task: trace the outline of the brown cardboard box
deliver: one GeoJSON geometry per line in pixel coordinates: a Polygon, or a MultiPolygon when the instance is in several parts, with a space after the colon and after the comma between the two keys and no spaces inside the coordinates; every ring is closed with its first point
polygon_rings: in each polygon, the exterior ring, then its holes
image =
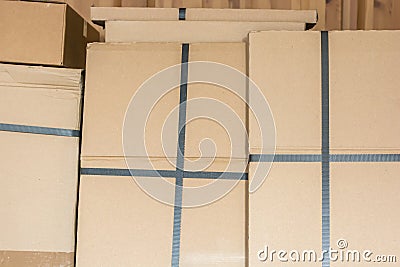
{"type": "MultiPolygon", "coordinates": [[[[186,8],[185,20],[192,21],[236,21],[259,22],[297,22],[314,24],[317,20],[317,13],[313,10],[293,10],[253,9],[224,9],[202,8],[186,8]]],[[[92,20],[97,22],[110,21],[140,21],[144,20],[161,21],[174,21],[179,20],[179,8],[118,8],[92,7],[91,12],[92,20]]]]}
{"type": "MultiPolygon", "coordinates": [[[[274,163],[262,186],[254,193],[249,193],[249,266],[281,266],[282,262],[276,259],[271,260],[271,256],[268,257],[268,261],[263,262],[258,259],[258,255],[261,250],[265,250],[266,245],[270,254],[272,250],[283,250],[287,251],[296,250],[300,251],[307,250],[321,251],[321,176],[320,172],[321,168],[320,163],[274,163]]],[[[249,182],[260,177],[255,177],[256,168],[268,168],[267,163],[258,163],[252,162],[249,166],[249,182]]],[[[320,266],[321,262],[297,262],[290,264],[295,264],[301,266],[320,266]]]]}
{"type": "MultiPolygon", "coordinates": [[[[98,43],[89,45],[88,54],[86,91],[82,151],[82,157],[120,157],[124,155],[123,146],[123,126],[127,110],[132,97],[136,94],[142,83],[155,74],[169,67],[181,63],[181,44],[175,43],[152,43],[118,44],[98,43]]],[[[134,157],[142,157],[171,158],[176,157],[176,146],[178,138],[178,119],[177,112],[171,113],[179,104],[179,88],[173,88],[170,92],[158,101],[151,112],[146,126],[136,126],[146,130],[145,134],[147,154],[139,148],[135,151],[131,151],[125,156],[134,157]],[[162,141],[161,134],[165,121],[169,118],[174,127],[164,128],[167,143],[162,141]]],[[[233,132],[229,132],[233,140],[241,140],[232,151],[231,142],[226,136],[225,130],[210,120],[204,119],[198,119],[187,124],[186,131],[186,157],[191,158],[224,158],[247,159],[246,138],[246,128],[233,132]],[[200,153],[198,145],[202,139],[211,138],[215,143],[218,150],[214,156],[214,148],[206,147],[200,153]]],[[[246,74],[246,45],[242,43],[206,43],[204,44],[190,44],[189,49],[189,61],[211,61],[226,64],[246,74]]],[[[221,101],[236,113],[243,125],[246,125],[246,104],[241,98],[233,93],[214,85],[201,83],[188,85],[188,101],[195,98],[206,97],[221,101]]],[[[187,113],[188,118],[203,108],[188,104],[187,113]]],[[[141,131],[133,131],[128,134],[138,142],[142,142],[143,137],[141,131]]],[[[238,93],[244,100],[246,97],[245,80],[238,93]]],[[[147,102],[155,93],[158,88],[148,88],[149,92],[155,92],[145,96],[147,102]]],[[[180,70],[178,70],[173,78],[179,85],[180,70]]],[[[189,76],[191,71],[189,66],[189,76]]]]}
{"type": "MultiPolygon", "coordinates": [[[[249,34],[249,75],[265,96],[270,106],[275,123],[276,131],[276,153],[295,153],[299,151],[303,153],[319,153],[321,149],[321,106],[320,101],[321,97],[320,66],[320,32],[298,32],[288,33],[274,32],[268,33],[262,32],[249,34]],[[288,113],[288,109],[294,111],[288,113]]],[[[254,154],[267,152],[261,145],[262,139],[253,116],[249,117],[250,126],[249,130],[250,152],[254,154]]],[[[249,91],[250,103],[255,102],[255,92],[249,91]]]]}
{"type": "Polygon", "coordinates": [[[67,4],[57,3],[49,3],[18,1],[0,1],[0,32],[2,37],[0,40],[0,61],[6,62],[48,65],[85,68],[86,44],[89,42],[97,41],[100,34],[72,9],[67,4]]]}
{"type": "MultiPolygon", "coordinates": [[[[400,217],[393,211],[398,200],[396,178],[399,174],[400,142],[397,137],[400,133],[400,123],[386,115],[400,113],[400,92],[397,87],[400,81],[396,71],[400,66],[400,31],[369,32],[331,32],[327,33],[309,32],[263,32],[249,33],[249,76],[258,86],[268,101],[275,120],[276,130],[276,157],[278,162],[273,163],[268,176],[256,172],[257,167],[268,170],[270,163],[251,161],[249,169],[249,184],[255,179],[265,178],[264,184],[249,196],[249,266],[263,266],[267,264],[258,259],[258,254],[267,244],[270,250],[315,250],[318,256],[325,241],[331,247],[340,251],[369,250],[373,252],[371,259],[378,255],[395,255],[400,247],[396,225],[400,223],[400,217]],[[328,78],[329,100],[329,106],[322,105],[322,77],[328,78]],[[338,240],[344,240],[345,248],[339,249],[338,240]],[[322,58],[323,52],[327,52],[328,58],[322,58]],[[322,35],[327,38],[327,44],[322,39],[322,35]],[[322,122],[322,117],[330,120],[322,122]]],[[[261,138],[254,119],[250,116],[249,129],[251,155],[268,152],[261,144],[261,138]]],[[[330,266],[354,266],[354,262],[343,262],[339,261],[330,262],[330,266]]],[[[321,262],[295,262],[300,266],[320,266],[321,262]]],[[[249,91],[250,106],[257,101],[255,92],[249,91]]],[[[270,266],[281,266],[282,262],[275,258],[275,262],[268,262],[270,266]]],[[[356,266],[368,266],[372,263],[361,260],[356,266]]],[[[383,263],[374,262],[378,267],[383,263]]]]}
{"type": "Polygon", "coordinates": [[[246,40],[249,32],[253,30],[289,30],[300,31],[305,30],[305,23],[289,22],[239,22],[217,21],[166,21],[162,22],[156,21],[106,21],[105,38],[105,42],[177,42],[184,43],[207,42],[242,42],[246,40]]]}
{"type": "Polygon", "coordinates": [[[2,266],[72,266],[74,261],[75,241],[75,215],[77,195],[79,147],[79,138],[75,136],[79,130],[82,82],[82,70],[0,64],[0,111],[1,121],[0,142],[1,146],[0,161],[1,174],[0,185],[2,189],[0,212],[2,216],[1,224],[0,261],[2,266]],[[67,135],[74,131],[74,136],[57,136],[63,132],[67,135]],[[54,133],[37,134],[46,130],[54,133]]]}
{"type": "MultiPolygon", "coordinates": [[[[161,203],[144,192],[138,185],[133,178],[109,175],[98,176],[90,175],[81,175],[81,179],[78,226],[77,266],[120,266],[124,265],[169,266],[171,261],[174,219],[174,207],[161,203]],[[157,257],[149,257],[149,251],[157,250],[157,257]]],[[[245,266],[246,222],[245,213],[247,181],[242,181],[222,199],[201,207],[182,209],[182,221],[180,235],[180,266],[245,266]]],[[[83,158],[82,164],[84,168],[92,167],[127,169],[126,164],[123,159],[104,158],[99,160],[83,158]]],[[[188,187],[201,186],[209,183],[213,180],[196,178],[185,178],[183,184],[188,187]]],[[[153,160],[158,169],[174,171],[172,167],[165,159],[153,160]]],[[[135,175],[135,179],[150,180],[156,180],[162,178],[140,177],[135,175]]],[[[183,191],[183,197],[191,195],[186,187],[183,191]]],[[[219,167],[211,167],[209,171],[220,171],[219,167]]],[[[164,178],[173,185],[175,179],[171,178],[164,178]]],[[[222,181],[229,185],[232,181],[222,181]]],[[[173,199],[174,193],[169,196],[173,199]]]]}
{"type": "MultiPolygon", "coordinates": [[[[169,203],[179,205],[174,201],[178,135],[178,116],[172,115],[172,126],[165,143],[161,143],[160,134],[165,118],[179,103],[179,88],[174,89],[157,103],[146,127],[138,126],[127,134],[129,140],[143,140],[138,129],[145,129],[145,135],[148,142],[148,156],[139,150],[135,151],[125,150],[125,159],[123,148],[123,133],[124,117],[131,98],[138,91],[138,87],[151,76],[163,69],[181,63],[183,45],[175,43],[106,44],[93,44],[89,47],[82,150],[82,168],[78,230],[77,266],[124,265],[169,266],[174,252],[173,243],[177,235],[173,230],[178,221],[174,216],[174,208],[164,199],[157,200],[145,193],[126,171],[133,165],[136,170],[149,170],[146,162],[149,157],[154,169],[172,173],[166,180],[170,183],[167,190],[159,190],[166,194],[169,203]],[[148,252],[154,250],[157,243],[157,257],[149,257],[148,252]],[[172,148],[168,154],[164,154],[163,146],[172,148]]],[[[224,180],[219,181],[222,185],[234,188],[223,197],[206,203],[202,206],[189,208],[185,206],[195,206],[191,187],[201,187],[216,182],[213,178],[187,172],[183,179],[182,219],[179,234],[180,246],[178,258],[182,266],[245,266],[246,240],[246,195],[247,181],[224,180]]],[[[229,142],[220,127],[209,120],[201,118],[187,123],[185,144],[185,170],[191,171],[200,168],[205,172],[221,172],[227,169],[232,172],[242,173],[247,165],[247,153],[245,141],[246,128],[229,133],[242,141],[235,145],[240,148],[231,155],[229,142]],[[199,141],[212,137],[218,149],[215,156],[208,146],[199,153],[198,149],[199,141]],[[203,162],[213,158],[209,166],[203,168],[203,162]]],[[[208,60],[226,64],[246,73],[246,45],[242,43],[189,44],[188,62],[208,60]]],[[[189,101],[202,97],[212,98],[223,102],[236,112],[245,125],[246,105],[235,95],[214,85],[206,84],[188,84],[187,95],[189,101]]],[[[159,183],[160,177],[145,177],[138,174],[134,177],[144,183],[159,183]]],[[[187,122],[196,109],[201,112],[205,109],[187,102],[187,122]]],[[[157,88],[146,88],[145,95],[149,97],[157,93],[157,88]]],[[[193,67],[189,66],[188,73],[189,81],[196,78],[193,67]]],[[[171,77],[180,82],[180,68],[171,77]]],[[[134,116],[140,116],[141,107],[139,102],[134,116]]],[[[245,89],[241,94],[246,98],[245,89]]],[[[247,88],[243,79],[243,89],[247,88]]]]}
{"type": "MultiPolygon", "coordinates": [[[[399,148],[400,124],[394,123],[387,114],[400,112],[398,103],[400,96],[396,86],[397,82],[396,70],[400,67],[395,46],[400,40],[400,34],[395,31],[384,31],[380,32],[329,32],[330,60],[331,122],[331,153],[345,153],[350,150],[375,152],[384,151],[389,153],[399,148]],[[375,129],[391,129],[386,133],[375,129]],[[372,48],[375,54],[368,53],[372,48]],[[353,103],[357,98],[357,106],[353,103]],[[363,77],[355,80],[354,77],[363,77]]],[[[249,61],[250,77],[257,84],[268,100],[275,120],[277,136],[276,144],[278,153],[294,153],[299,150],[303,153],[318,153],[321,149],[321,81],[320,32],[260,32],[250,34],[250,57],[249,61]],[[282,96],[293,95],[289,98],[282,96]]],[[[250,119],[250,133],[251,153],[260,153],[260,134],[255,130],[255,121],[250,119]]],[[[250,91],[250,103],[253,95],[250,91]]]]}

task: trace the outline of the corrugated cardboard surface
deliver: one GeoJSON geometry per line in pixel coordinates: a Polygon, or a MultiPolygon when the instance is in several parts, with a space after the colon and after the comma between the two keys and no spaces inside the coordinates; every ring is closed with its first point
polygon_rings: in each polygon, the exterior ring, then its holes
{"type": "MultiPolygon", "coordinates": [[[[70,266],[73,257],[75,238],[75,216],[78,174],[78,153],[79,139],[75,137],[68,137],[0,131],[0,141],[1,145],[0,162],[2,173],[0,184],[2,189],[0,213],[2,214],[0,248],[2,258],[1,261],[4,266],[42,266],[46,263],[70,266]]],[[[0,64],[0,105],[1,123],[43,127],[62,128],[74,130],[79,129],[81,97],[81,70],[22,66],[0,64]]]]}
{"type": "Polygon", "coordinates": [[[241,42],[247,40],[248,33],[251,31],[272,30],[286,30],[301,31],[305,29],[305,23],[293,22],[252,22],[220,21],[165,21],[161,22],[157,21],[106,21],[106,30],[105,42],[176,42],[185,43],[208,42],[241,42]]]}
{"type": "MultiPolygon", "coordinates": [[[[295,153],[300,150],[304,153],[319,153],[321,149],[321,131],[320,123],[321,119],[320,88],[321,84],[320,79],[320,32],[314,32],[267,32],[257,32],[249,34],[249,77],[254,81],[265,97],[269,104],[274,118],[276,130],[276,153],[295,153]]],[[[263,153],[261,136],[253,116],[250,116],[249,125],[250,153],[263,153]]],[[[255,92],[249,91],[250,104],[256,96],[255,92]]]]}
{"type": "Polygon", "coordinates": [[[400,78],[397,71],[400,67],[400,33],[396,31],[378,31],[360,32],[331,32],[329,37],[330,51],[330,65],[331,115],[331,147],[332,153],[347,153],[348,149],[378,153],[383,150],[389,153],[400,149],[400,121],[392,118],[394,114],[400,114],[400,92],[399,88],[400,78]]]}
{"type": "MultiPolygon", "coordinates": [[[[173,223],[174,208],[158,201],[145,193],[135,182],[132,177],[100,176],[81,175],[78,232],[77,266],[169,266],[171,263],[173,223]],[[149,257],[149,251],[157,250],[157,256],[149,257]]],[[[247,182],[241,181],[233,190],[223,198],[213,203],[197,208],[183,208],[182,214],[180,262],[182,266],[245,266],[245,204],[247,182]]],[[[104,158],[99,160],[83,158],[82,167],[123,168],[127,168],[123,158],[104,158]]],[[[186,178],[183,186],[192,187],[205,185],[213,181],[208,179],[186,178]]],[[[167,170],[175,170],[166,159],[151,159],[157,168],[167,170]]],[[[218,160],[206,171],[222,171],[225,164],[218,160]]],[[[163,178],[135,177],[135,179],[159,179],[163,178]]],[[[174,178],[164,178],[171,183],[175,183],[174,178]]],[[[235,181],[224,181],[229,184],[235,181]]],[[[185,199],[185,188],[182,193],[185,199]]]]}
{"type": "MultiPolygon", "coordinates": [[[[395,71],[399,69],[400,53],[400,32],[393,31],[371,32],[330,32],[328,36],[329,52],[329,154],[351,154],[355,157],[347,162],[327,162],[331,169],[323,169],[330,183],[328,192],[321,190],[322,176],[320,162],[297,162],[273,163],[270,173],[259,190],[251,194],[249,200],[249,266],[262,266],[266,264],[257,259],[257,253],[267,244],[270,250],[312,249],[321,253],[322,225],[330,232],[330,244],[333,249],[338,249],[337,240],[344,239],[348,242],[347,250],[372,250],[375,255],[395,255],[400,247],[397,228],[400,218],[394,209],[399,200],[397,191],[400,166],[398,162],[373,162],[373,156],[366,162],[356,162],[357,156],[371,154],[381,158],[388,154],[400,154],[400,144],[398,140],[400,123],[389,114],[398,114],[400,105],[399,77],[395,71]],[[325,223],[322,219],[321,204],[324,198],[330,210],[325,210],[325,223]]],[[[311,32],[261,32],[250,34],[250,77],[258,84],[269,103],[276,123],[277,154],[310,154],[321,155],[321,33],[311,32]]],[[[264,153],[254,119],[250,121],[250,133],[251,153],[264,153]]],[[[333,261],[330,266],[366,266],[372,263],[361,263],[333,261]]],[[[268,163],[250,163],[249,180],[254,179],[255,167],[268,168],[268,163]]],[[[311,266],[322,263],[296,263],[301,266],[311,266]]],[[[282,266],[281,261],[276,261],[269,266],[282,266]]],[[[254,96],[250,91],[250,106],[254,96]]]]}
{"type": "Polygon", "coordinates": [[[86,23],[78,14],[65,4],[59,3],[49,3],[18,1],[0,1],[0,32],[2,36],[0,40],[0,61],[6,62],[62,66],[84,68],[85,64],[86,43],[99,40],[99,33],[91,26],[86,23]]]}
{"type": "MultiPolygon", "coordinates": [[[[400,112],[400,91],[396,89],[400,79],[396,72],[399,67],[400,53],[396,47],[400,42],[400,34],[395,31],[385,31],[383,32],[331,32],[329,36],[330,49],[331,143],[332,153],[346,153],[350,150],[375,151],[393,151],[399,148],[400,123],[394,122],[388,114],[400,112]]],[[[293,153],[297,150],[302,150],[302,153],[319,153],[321,141],[320,120],[321,122],[320,87],[321,81],[320,32],[260,32],[250,34],[250,52],[249,67],[250,77],[257,84],[269,103],[275,120],[277,153],[293,153]],[[289,95],[294,97],[284,97],[289,95]]],[[[255,121],[250,118],[250,140],[252,153],[260,153],[260,136],[255,127],[255,121]]],[[[250,101],[254,94],[250,91],[250,101]]]]}
{"type": "MultiPolygon", "coordinates": [[[[400,223],[400,217],[398,211],[398,205],[400,198],[398,191],[400,184],[399,178],[400,172],[400,162],[393,163],[331,163],[331,241],[332,247],[337,248],[336,241],[343,238],[347,241],[349,250],[358,250],[362,252],[365,250],[369,250],[373,252],[372,259],[378,255],[396,255],[399,261],[400,235],[400,231],[398,227],[400,223]]],[[[351,262],[338,262],[330,264],[333,267],[356,266],[351,262]]],[[[385,266],[390,265],[394,266],[399,263],[379,263],[377,262],[372,264],[376,266],[385,266]]],[[[371,263],[363,262],[364,263],[357,263],[357,266],[371,266],[371,263]]]]}
{"type": "MultiPolygon", "coordinates": [[[[317,19],[316,11],[312,10],[276,10],[268,9],[264,10],[256,9],[229,9],[187,8],[185,19],[188,21],[227,21],[268,22],[289,22],[312,23],[316,23],[317,19]]],[[[144,20],[171,21],[175,21],[179,20],[179,8],[120,8],[94,7],[91,9],[92,21],[139,21],[144,20]]]]}
{"type": "MultiPolygon", "coordinates": [[[[306,250],[310,250],[321,251],[321,177],[320,170],[321,168],[319,163],[274,163],[263,185],[254,193],[249,195],[249,266],[282,266],[283,263],[276,259],[271,262],[269,257],[268,262],[263,262],[258,259],[258,252],[268,246],[270,254],[272,249],[277,251],[282,250],[290,251],[295,249],[299,251],[306,250]]],[[[250,163],[249,168],[249,182],[259,177],[254,177],[256,168],[267,168],[267,163],[250,163]]],[[[321,263],[305,262],[288,263],[301,266],[320,266],[321,263]]]]}
{"type": "MultiPolygon", "coordinates": [[[[130,100],[143,82],[156,73],[166,68],[181,63],[181,45],[176,43],[163,44],[155,43],[138,43],[136,44],[94,44],[89,47],[83,134],[82,155],[86,157],[106,156],[108,157],[123,156],[123,126],[125,113],[128,107],[130,100]]],[[[239,147],[232,156],[231,141],[227,139],[225,130],[219,125],[208,119],[198,119],[188,123],[186,134],[186,158],[195,158],[200,157],[199,142],[207,137],[213,139],[217,148],[215,156],[214,149],[207,148],[202,151],[202,157],[222,157],[226,158],[247,159],[246,140],[246,128],[228,134],[236,136],[238,140],[243,140],[242,144],[233,144],[239,147]]],[[[162,143],[162,127],[170,112],[179,105],[179,89],[175,88],[156,104],[147,122],[145,135],[147,151],[150,157],[176,157],[176,149],[178,129],[178,112],[172,113],[172,119],[177,126],[165,133],[167,142],[162,143]],[[170,154],[166,155],[163,149],[164,145],[172,149],[165,149],[170,154]]],[[[244,43],[227,43],[223,44],[190,44],[189,61],[206,60],[226,64],[245,73],[247,68],[245,59],[246,47],[244,43]]],[[[188,100],[200,97],[205,97],[222,101],[236,113],[245,125],[246,105],[238,96],[222,88],[213,85],[203,84],[188,84],[188,100]]],[[[143,138],[140,131],[132,131],[132,140],[142,142],[143,138]]],[[[188,103],[188,119],[191,113],[195,112],[194,108],[198,109],[205,108],[192,106],[188,103]]],[[[131,157],[147,157],[139,151],[125,156],[131,157]]],[[[177,85],[179,84],[180,70],[176,74],[177,85]]],[[[243,89],[242,98],[246,98],[246,93],[243,89]]]]}
{"type": "MultiPolygon", "coordinates": [[[[173,147],[173,154],[164,155],[160,135],[166,116],[179,105],[179,88],[174,89],[155,106],[154,113],[149,117],[146,132],[149,156],[133,151],[124,158],[122,143],[122,129],[124,118],[130,99],[144,81],[164,68],[179,64],[182,59],[182,45],[178,43],[136,43],[132,44],[94,44],[89,47],[82,155],[82,168],[129,169],[132,163],[136,169],[148,169],[146,162],[150,160],[154,169],[175,171],[177,158],[176,152],[178,137],[178,115],[174,115],[172,119],[175,126],[168,132],[167,145],[173,147]]],[[[174,207],[160,202],[147,194],[129,177],[102,175],[95,176],[86,174],[81,176],[81,180],[78,231],[78,245],[77,260],[78,266],[119,265],[167,266],[171,265],[174,222],[174,207]],[[157,257],[149,257],[149,252],[154,250],[156,245],[157,257]]],[[[200,207],[182,209],[182,217],[179,258],[182,266],[245,266],[246,242],[246,181],[225,180],[220,182],[227,186],[237,185],[234,189],[221,198],[200,207]]],[[[202,160],[209,160],[214,157],[209,166],[201,169],[206,172],[222,172],[230,165],[229,170],[233,172],[243,171],[247,164],[247,154],[245,141],[246,127],[232,134],[244,141],[236,146],[241,147],[238,154],[230,155],[230,144],[220,127],[207,120],[199,119],[187,124],[185,144],[185,170],[189,167],[195,169],[203,165],[202,160]],[[215,155],[209,150],[198,151],[199,142],[207,137],[213,139],[219,149],[215,155]]],[[[246,45],[242,43],[189,44],[189,61],[208,60],[226,64],[246,73],[246,45]]],[[[221,100],[236,112],[245,125],[246,107],[243,101],[236,95],[214,85],[189,84],[187,90],[188,100],[205,97],[221,100]]],[[[191,189],[213,183],[214,179],[192,178],[184,178],[183,205],[192,201],[191,189]]],[[[166,178],[172,185],[173,189],[168,197],[174,204],[175,190],[175,178],[166,178]]],[[[187,120],[196,107],[187,102],[187,120]]],[[[163,178],[135,177],[149,183],[163,178]]],[[[132,140],[138,139],[142,141],[144,137],[134,136],[136,129],[129,135],[132,140]]],[[[175,78],[179,85],[180,77],[180,67],[175,78]]],[[[148,95],[155,94],[156,91],[149,87],[148,95]]],[[[246,91],[238,92],[245,99],[246,91]]],[[[188,75],[190,80],[192,74],[189,66],[188,75]]]]}

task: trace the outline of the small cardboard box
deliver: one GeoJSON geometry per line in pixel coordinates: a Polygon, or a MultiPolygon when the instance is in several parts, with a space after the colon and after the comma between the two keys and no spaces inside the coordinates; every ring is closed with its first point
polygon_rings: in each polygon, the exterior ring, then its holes
{"type": "Polygon", "coordinates": [[[4,64],[0,64],[0,111],[1,121],[0,141],[1,145],[0,162],[1,174],[0,185],[2,189],[0,212],[3,216],[1,221],[0,262],[5,266],[73,266],[75,246],[75,215],[77,200],[80,114],[82,85],[82,70],[4,64]]]}
{"type": "Polygon", "coordinates": [[[0,32],[2,37],[0,40],[0,61],[5,62],[60,66],[79,68],[85,68],[86,48],[87,43],[99,40],[99,33],[70,7],[66,4],[53,2],[49,3],[24,1],[0,1],[0,32]]]}

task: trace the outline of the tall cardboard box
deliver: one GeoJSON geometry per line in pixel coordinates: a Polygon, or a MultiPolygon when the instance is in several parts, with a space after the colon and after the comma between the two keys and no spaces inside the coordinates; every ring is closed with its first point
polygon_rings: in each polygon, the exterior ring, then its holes
{"type": "MultiPolygon", "coordinates": [[[[187,84],[186,129],[186,139],[178,133],[182,113],[173,111],[179,108],[183,87],[179,85],[183,76],[181,66],[167,75],[167,79],[157,86],[145,88],[142,101],[133,103],[134,114],[129,111],[131,99],[142,93],[139,89],[144,82],[161,71],[182,62],[186,54],[188,62],[201,61],[211,61],[226,64],[246,74],[246,45],[242,43],[206,43],[198,44],[156,43],[114,44],[91,44],[88,51],[87,75],[82,152],[82,163],[78,229],[77,266],[138,266],[168,266],[180,262],[180,266],[245,266],[246,240],[246,192],[247,182],[245,178],[240,180],[247,165],[246,132],[246,103],[241,99],[246,99],[246,79],[240,79],[241,86],[238,95],[222,87],[211,84],[191,83],[187,84]],[[196,114],[220,116],[204,112],[204,106],[200,107],[194,101],[205,98],[212,99],[229,108],[244,126],[228,133],[239,143],[232,144],[224,127],[207,118],[194,118],[196,114]],[[231,191],[213,201],[196,206],[193,201],[194,194],[199,194],[194,188],[203,187],[215,182],[215,175],[223,172],[228,168],[231,174],[240,175],[239,179],[220,179],[221,186],[232,187],[231,191]],[[141,115],[142,104],[158,97],[159,88],[164,86],[171,90],[157,101],[144,125],[135,122],[147,117],[141,115]],[[183,140],[185,148],[182,192],[179,193],[177,163],[179,157],[177,147],[183,140]],[[141,183],[154,183],[152,189],[162,191],[165,199],[157,199],[144,191],[141,183]],[[217,150],[203,143],[205,139],[212,139],[217,150]],[[145,139],[147,152],[139,149],[140,143],[145,139]],[[163,177],[148,174],[159,170],[163,177]],[[153,255],[154,244],[157,244],[157,258],[153,255]],[[170,184],[163,186],[159,184],[163,179],[170,184]],[[130,131],[125,129],[131,122],[133,126],[130,131]],[[153,169],[146,165],[147,160],[151,162],[153,169]],[[172,126],[163,128],[170,121],[172,126]],[[136,179],[131,178],[130,168],[136,179]],[[179,204],[178,194],[182,197],[179,204]]],[[[188,65],[188,80],[196,80],[195,67],[188,65]]],[[[223,114],[222,122],[230,117],[223,114]]]]}
{"type": "MultiPolygon", "coordinates": [[[[317,254],[317,260],[294,262],[289,258],[289,254],[283,255],[292,265],[305,266],[321,266],[320,257],[322,250],[330,248],[345,252],[357,250],[361,255],[357,266],[368,266],[372,263],[363,258],[363,251],[372,250],[369,260],[374,261],[378,255],[398,255],[400,244],[398,227],[400,216],[395,212],[399,197],[397,192],[400,169],[400,122],[387,114],[398,114],[400,110],[400,92],[398,88],[400,81],[397,71],[400,67],[400,32],[394,31],[372,32],[262,32],[250,34],[249,53],[249,67],[250,77],[258,86],[268,102],[275,121],[276,131],[276,156],[272,166],[265,147],[261,146],[262,138],[256,122],[251,115],[249,124],[250,148],[249,185],[254,179],[265,180],[259,189],[249,194],[249,266],[281,266],[282,262],[276,257],[271,261],[271,253],[266,260],[267,246],[269,252],[283,250],[287,252],[314,250],[317,254]],[[258,170],[270,170],[268,176],[258,170]]],[[[354,261],[346,260],[331,260],[330,266],[355,266],[354,261]]],[[[250,106],[257,101],[256,93],[249,91],[250,106]]],[[[386,263],[373,262],[374,266],[382,266],[386,263]]],[[[329,264],[329,256],[325,256],[324,264],[329,264]]]]}
{"type": "Polygon", "coordinates": [[[21,1],[0,1],[0,33],[2,37],[0,40],[0,61],[5,62],[46,65],[61,66],[76,68],[84,68],[86,56],[86,44],[99,40],[99,32],[65,3],[58,3],[54,2],[50,3],[21,1]]]}
{"type": "Polygon", "coordinates": [[[1,175],[0,184],[2,190],[0,212],[3,216],[1,221],[0,258],[1,266],[73,266],[75,246],[75,215],[77,200],[80,115],[82,84],[82,70],[4,64],[0,64],[0,113],[2,120],[0,126],[0,141],[1,145],[0,160],[1,175]]]}

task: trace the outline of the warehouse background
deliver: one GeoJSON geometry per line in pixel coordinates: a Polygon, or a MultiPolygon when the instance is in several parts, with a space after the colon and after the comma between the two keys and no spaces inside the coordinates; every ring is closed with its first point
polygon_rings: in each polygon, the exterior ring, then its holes
{"type": "Polygon", "coordinates": [[[319,16],[319,22],[316,29],[332,30],[381,29],[400,29],[400,1],[394,0],[298,0],[96,0],[88,0],[97,6],[109,6],[164,7],[176,7],[231,8],[289,9],[298,10],[317,9],[319,16]]]}

